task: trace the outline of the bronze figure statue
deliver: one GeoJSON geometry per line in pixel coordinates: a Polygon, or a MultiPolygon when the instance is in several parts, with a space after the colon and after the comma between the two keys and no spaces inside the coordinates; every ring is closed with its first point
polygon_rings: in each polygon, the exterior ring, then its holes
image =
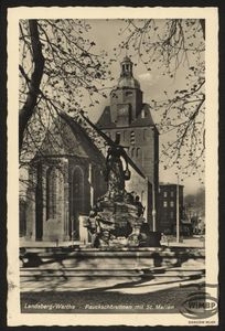
{"type": "Polygon", "coordinates": [[[120,137],[117,133],[115,143],[108,148],[107,156],[106,161],[106,174],[105,178],[108,184],[108,198],[119,201],[123,198],[125,187],[125,180],[130,180],[130,173],[128,168],[128,164],[127,155],[123,148],[120,144],[120,137]],[[125,170],[124,168],[122,160],[124,160],[125,164],[125,170]]]}

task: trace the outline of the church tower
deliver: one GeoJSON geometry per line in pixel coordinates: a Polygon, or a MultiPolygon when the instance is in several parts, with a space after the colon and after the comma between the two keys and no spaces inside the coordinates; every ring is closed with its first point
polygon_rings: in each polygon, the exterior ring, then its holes
{"type": "Polygon", "coordinates": [[[110,96],[110,105],[105,108],[96,125],[100,129],[113,140],[115,140],[116,134],[120,136],[120,144],[125,147],[126,152],[132,160],[145,176],[152,188],[149,193],[152,197],[152,208],[149,208],[149,218],[153,218],[157,208],[158,182],[158,173],[159,143],[158,145],[159,136],[158,131],[153,121],[151,114],[151,107],[147,104],[143,103],[143,95],[138,80],[133,77],[133,64],[130,59],[126,56],[121,63],[121,71],[116,88],[111,91],[110,96]]]}
{"type": "Polygon", "coordinates": [[[141,110],[142,98],[142,92],[140,89],[140,85],[138,81],[133,77],[133,64],[128,57],[125,57],[121,64],[121,71],[120,76],[118,82],[117,88],[111,91],[110,96],[110,107],[111,117],[112,121],[116,123],[117,127],[122,127],[129,126],[133,120],[135,120],[139,114],[141,110]]]}

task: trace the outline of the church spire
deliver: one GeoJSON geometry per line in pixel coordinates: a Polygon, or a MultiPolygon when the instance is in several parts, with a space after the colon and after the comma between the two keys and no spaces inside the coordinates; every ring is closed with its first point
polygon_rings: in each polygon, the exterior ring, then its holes
{"type": "Polygon", "coordinates": [[[121,68],[120,78],[119,76],[118,84],[118,88],[133,88],[140,89],[140,85],[138,81],[134,78],[133,73],[133,64],[129,57],[127,56],[126,55],[120,64],[121,68]]]}

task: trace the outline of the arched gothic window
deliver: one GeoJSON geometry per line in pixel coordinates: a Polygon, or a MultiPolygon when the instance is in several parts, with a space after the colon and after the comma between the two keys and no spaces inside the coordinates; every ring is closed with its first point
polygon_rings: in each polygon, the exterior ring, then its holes
{"type": "Polygon", "coordinates": [[[141,149],[139,148],[137,148],[136,152],[136,156],[137,158],[141,158],[141,149]]]}
{"type": "Polygon", "coordinates": [[[141,118],[146,118],[148,115],[148,111],[146,109],[142,109],[141,114],[141,118]]]}
{"type": "Polygon", "coordinates": [[[64,201],[64,180],[62,172],[59,169],[55,168],[51,168],[47,173],[47,219],[51,218],[55,218],[61,214],[62,210],[62,205],[64,201]]]}
{"type": "Polygon", "coordinates": [[[120,144],[121,142],[121,132],[119,131],[116,132],[116,138],[117,136],[120,137],[120,144]]]}
{"type": "Polygon", "coordinates": [[[79,214],[79,212],[84,212],[84,175],[83,171],[80,167],[76,167],[73,174],[73,212],[74,216],[79,214]]]}

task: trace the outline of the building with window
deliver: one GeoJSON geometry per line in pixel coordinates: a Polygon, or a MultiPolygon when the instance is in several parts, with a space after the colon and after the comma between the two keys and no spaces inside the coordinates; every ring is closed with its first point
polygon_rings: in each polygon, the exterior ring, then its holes
{"type": "Polygon", "coordinates": [[[125,182],[127,192],[134,192],[139,196],[144,208],[144,217],[148,223],[151,231],[160,231],[158,209],[158,141],[159,135],[152,118],[150,106],[143,103],[143,98],[139,83],[133,76],[133,64],[127,56],[121,63],[121,72],[117,87],[110,92],[110,105],[105,108],[95,127],[98,139],[92,140],[85,129],[77,122],[65,113],[59,113],[46,135],[41,147],[30,163],[29,178],[30,185],[27,192],[26,210],[21,208],[21,235],[29,240],[56,241],[65,241],[73,239],[80,240],[79,225],[79,215],[88,214],[98,198],[106,193],[107,189],[104,176],[106,152],[108,148],[107,141],[103,142],[100,149],[96,141],[104,138],[99,133],[103,132],[114,142],[116,135],[120,135],[120,142],[128,156],[129,168],[131,172],[131,180],[125,182]]]}
{"type": "Polygon", "coordinates": [[[105,108],[96,125],[101,130],[113,140],[115,140],[116,135],[120,134],[120,143],[125,149],[129,156],[145,177],[152,191],[147,190],[146,194],[150,197],[146,206],[147,214],[147,218],[151,229],[159,230],[159,219],[156,212],[157,208],[158,184],[159,137],[158,131],[153,121],[151,113],[151,107],[147,104],[143,103],[143,97],[138,80],[133,77],[133,64],[129,58],[125,57],[121,63],[121,71],[117,86],[110,92],[110,105],[105,108]]]}
{"type": "MultiPolygon", "coordinates": [[[[30,163],[29,176],[30,185],[27,194],[26,225],[23,225],[24,236],[30,240],[55,241],[53,240],[66,241],[72,238],[79,239],[79,214],[88,214],[91,208],[99,196],[103,195],[106,191],[106,185],[103,174],[105,162],[104,156],[98,149],[82,127],[68,115],[61,113],[54,121],[44,140],[40,149],[30,163]]],[[[24,211],[23,213],[23,224],[24,222],[24,211]]]]}
{"type": "Polygon", "coordinates": [[[179,222],[182,223],[183,215],[184,211],[183,204],[183,185],[171,184],[162,184],[162,182],[159,186],[159,208],[160,226],[161,232],[175,233],[176,231],[176,225],[178,214],[179,216],[179,222]]]}
{"type": "MultiPolygon", "coordinates": [[[[104,174],[106,161],[105,157],[95,143],[88,135],[86,131],[73,119],[64,113],[60,113],[48,131],[40,149],[30,163],[29,170],[29,185],[26,196],[26,200],[22,200],[20,204],[20,236],[29,241],[54,241],[82,240],[80,219],[79,215],[88,215],[98,198],[106,193],[107,189],[107,185],[104,174]]],[[[126,189],[129,193],[134,191],[139,195],[144,206],[148,205],[151,207],[151,196],[152,188],[141,171],[132,160],[128,156],[128,162],[132,180],[126,182],[126,189]]],[[[106,145],[103,137],[98,137],[98,140],[102,140],[102,145],[106,145]]],[[[145,209],[144,216],[147,217],[147,209],[145,209]]],[[[88,232],[85,228],[82,232],[88,232]]]]}

